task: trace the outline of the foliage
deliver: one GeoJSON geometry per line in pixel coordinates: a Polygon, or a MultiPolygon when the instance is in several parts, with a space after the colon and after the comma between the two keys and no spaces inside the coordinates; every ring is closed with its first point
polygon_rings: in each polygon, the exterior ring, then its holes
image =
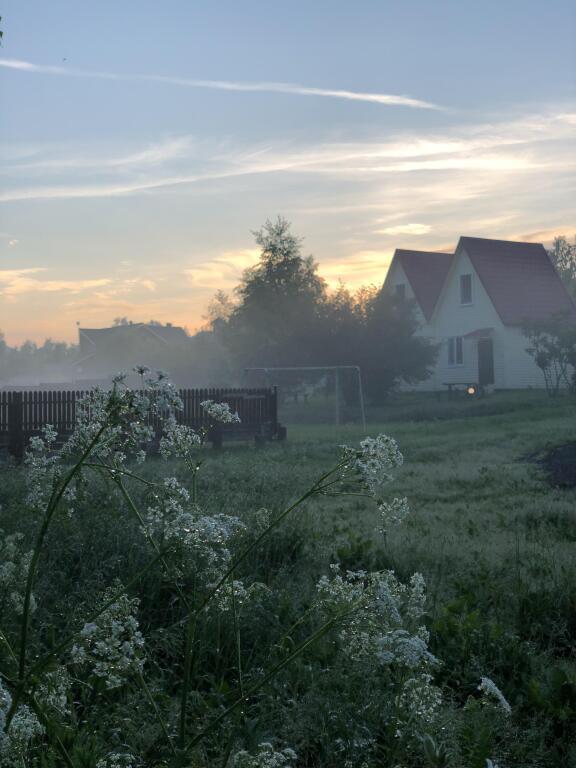
{"type": "Polygon", "coordinates": [[[576,298],[576,240],[571,244],[565,236],[555,237],[552,248],[548,252],[560,275],[573,298],[576,298]]]}
{"type": "MultiPolygon", "coordinates": [[[[415,335],[418,327],[413,304],[372,287],[352,293],[342,285],[331,293],[317,273],[317,266],[312,257],[302,257],[300,240],[292,234],[288,220],[279,217],[276,222],[268,222],[254,235],[262,253],[258,264],[246,271],[236,291],[236,303],[220,291],[209,308],[208,317],[214,330],[223,341],[237,367],[312,366],[360,366],[369,395],[378,402],[401,380],[413,383],[428,377],[437,350],[428,341],[415,335]]],[[[356,383],[344,381],[346,395],[356,383]]]]}
{"type": "Polygon", "coordinates": [[[561,313],[548,318],[532,321],[524,326],[524,334],[528,339],[531,345],[526,350],[533,358],[536,364],[542,371],[544,377],[546,389],[550,396],[556,396],[563,386],[574,389],[576,382],[574,377],[576,370],[576,324],[573,319],[561,313]]]}
{"type": "MultiPolygon", "coordinates": [[[[570,435],[570,401],[537,401],[535,393],[530,410],[502,409],[473,421],[475,441],[468,440],[471,423],[460,414],[431,423],[394,422],[394,433],[404,447],[407,460],[401,467],[393,444],[384,439],[369,441],[348,457],[347,487],[333,499],[327,489],[287,516],[252,549],[196,624],[188,699],[190,735],[201,731],[236,701],[241,684],[247,694],[278,664],[286,665],[231,713],[188,755],[185,766],[284,765],[294,768],[399,765],[407,768],[480,766],[547,768],[572,764],[570,718],[576,575],[571,550],[575,529],[569,493],[547,489],[531,465],[517,460],[522,453],[570,435]],[[410,707],[425,715],[439,688],[442,700],[426,729],[415,716],[396,739],[386,729],[404,711],[395,705],[400,679],[412,669],[401,663],[386,664],[390,643],[404,640],[398,629],[417,637],[421,627],[431,635],[426,650],[436,659],[425,672],[434,678],[422,689],[433,697],[412,696],[410,707]],[[398,497],[410,493],[412,510],[402,525],[391,525],[380,535],[382,510],[350,485],[373,478],[368,460],[386,456],[394,462],[398,497]],[[512,707],[512,715],[479,689],[481,678],[489,676],[512,707]],[[362,604],[327,628],[326,622],[357,598],[362,604]],[[427,585],[424,595],[412,571],[423,571],[427,585]],[[566,677],[547,675],[552,666],[561,668],[566,677]]],[[[180,591],[191,600],[219,565],[225,548],[233,559],[293,502],[295,479],[306,489],[331,461],[334,442],[356,444],[361,436],[359,429],[293,430],[290,442],[259,453],[249,448],[214,454],[174,435],[174,452],[198,458],[202,466],[193,480],[196,463],[175,457],[118,466],[145,479],[145,484],[122,473],[124,486],[156,543],[164,542],[161,523],[179,519],[178,505],[196,521],[192,500],[195,491],[202,516],[237,518],[231,536],[197,539],[198,555],[186,549],[166,557],[167,565],[183,571],[175,581],[160,561],[130,586],[131,577],[144,569],[154,550],[126,498],[110,477],[84,473],[75,499],[67,499],[50,524],[34,590],[38,606],[32,618],[30,663],[82,628],[102,605],[102,596],[117,578],[129,587],[127,596],[141,598],[136,617],[145,642],[143,677],[152,698],[147,697],[135,669],[119,688],[106,689],[87,668],[73,667],[74,680],[59,687],[62,664],[56,663],[37,698],[47,710],[50,695],[52,726],[29,742],[27,766],[60,766],[66,763],[55,745],[58,736],[77,768],[155,767],[177,760],[159,751],[167,744],[155,708],[177,744],[185,651],[180,591]],[[70,705],[78,720],[70,726],[70,705]]],[[[30,552],[41,514],[27,509],[21,472],[5,469],[0,486],[3,526],[7,532],[23,531],[20,551],[30,552]]],[[[0,649],[0,669],[7,674],[11,664],[4,647],[0,649]]],[[[413,644],[401,642],[396,648],[401,655],[413,644]]],[[[377,494],[389,499],[386,483],[377,494]]],[[[411,683],[403,700],[417,692],[411,683]]]]}

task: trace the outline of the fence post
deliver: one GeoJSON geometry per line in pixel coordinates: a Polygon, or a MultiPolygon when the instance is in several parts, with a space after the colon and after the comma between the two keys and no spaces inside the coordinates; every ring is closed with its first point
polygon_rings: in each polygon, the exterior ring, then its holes
{"type": "Polygon", "coordinates": [[[19,462],[23,459],[24,453],[23,413],[23,392],[12,392],[8,407],[8,434],[9,432],[8,447],[9,452],[19,462]]]}

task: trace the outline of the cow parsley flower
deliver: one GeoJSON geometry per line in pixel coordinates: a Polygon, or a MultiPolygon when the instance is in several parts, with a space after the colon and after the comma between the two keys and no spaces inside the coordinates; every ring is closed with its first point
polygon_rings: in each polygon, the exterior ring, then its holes
{"type": "Polygon", "coordinates": [[[71,655],[73,663],[88,667],[93,675],[104,680],[107,689],[119,688],[130,674],[142,672],[144,664],[143,653],[144,639],[139,629],[138,622],[135,615],[140,600],[123,595],[111,605],[93,622],[86,623],[80,633],[79,642],[72,647],[71,655]]]}
{"type": "Polygon", "coordinates": [[[36,691],[36,695],[41,704],[45,707],[63,717],[68,716],[71,712],[71,707],[69,697],[71,686],[71,679],[66,667],[61,666],[44,674],[36,691]]]}
{"type": "Polygon", "coordinates": [[[378,511],[381,516],[381,523],[380,532],[385,533],[390,526],[397,525],[403,522],[406,517],[409,513],[409,506],[406,498],[394,498],[391,502],[381,501],[378,505],[378,511]]]}
{"type": "Polygon", "coordinates": [[[297,754],[292,748],[285,748],[281,750],[276,750],[272,744],[268,742],[263,742],[258,745],[258,751],[254,754],[250,754],[248,751],[242,750],[233,755],[231,763],[234,768],[289,768],[294,764],[297,759],[297,754]]]}
{"type": "Polygon", "coordinates": [[[191,427],[177,423],[176,419],[172,416],[164,422],[164,433],[160,440],[160,445],[159,449],[162,456],[167,459],[171,456],[188,459],[193,453],[202,443],[202,435],[191,427]]]}
{"type": "MultiPolygon", "coordinates": [[[[0,606],[5,604],[18,614],[22,614],[24,603],[24,593],[32,552],[22,552],[23,533],[15,533],[4,537],[3,531],[0,529],[0,606]]],[[[30,600],[30,610],[35,611],[36,603],[33,593],[30,600]]]]}
{"type": "Polygon", "coordinates": [[[29,445],[25,458],[27,494],[26,501],[28,506],[34,511],[40,511],[44,509],[52,492],[55,483],[61,474],[60,457],[54,452],[57,433],[51,425],[45,425],[41,436],[34,436],[30,438],[29,445]]]}
{"type": "Polygon", "coordinates": [[[478,689],[486,699],[495,702],[500,709],[507,715],[511,714],[512,710],[510,705],[496,684],[489,677],[482,677],[479,686],[478,684],[478,689]]]}
{"type": "Polygon", "coordinates": [[[122,752],[112,752],[105,757],[99,760],[96,765],[96,768],[135,768],[139,763],[132,753],[122,752]]]}
{"type": "Polygon", "coordinates": [[[394,665],[414,669],[426,669],[437,661],[428,649],[428,632],[421,622],[424,611],[424,581],[421,575],[415,575],[407,585],[400,582],[392,571],[373,572],[357,571],[347,571],[343,576],[333,565],[333,577],[322,576],[317,585],[320,607],[326,613],[336,616],[341,615],[339,636],[342,650],[350,660],[360,663],[377,663],[384,666],[394,665]]]}
{"type": "Polygon", "coordinates": [[[395,440],[384,434],[380,434],[375,438],[367,437],[361,441],[359,449],[348,446],[342,446],[343,456],[348,462],[344,471],[344,479],[351,476],[356,478],[371,495],[377,496],[381,487],[393,479],[389,471],[402,465],[403,457],[395,440]]]}
{"type": "Polygon", "coordinates": [[[0,680],[0,765],[5,766],[19,766],[25,764],[26,754],[30,742],[44,733],[44,729],[36,716],[28,706],[23,704],[18,707],[13,717],[8,731],[6,731],[6,716],[12,704],[12,698],[0,680]]]}
{"type": "Polygon", "coordinates": [[[207,414],[213,421],[221,423],[240,423],[240,418],[237,412],[232,412],[228,403],[217,403],[212,400],[205,400],[200,403],[201,406],[207,414]]]}

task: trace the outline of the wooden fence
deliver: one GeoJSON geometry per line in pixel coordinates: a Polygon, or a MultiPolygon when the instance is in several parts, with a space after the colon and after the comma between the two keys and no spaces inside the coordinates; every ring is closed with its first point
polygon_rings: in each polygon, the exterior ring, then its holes
{"type": "MultiPolygon", "coordinates": [[[[200,404],[204,399],[228,403],[232,411],[239,413],[241,424],[213,425],[210,430],[209,438],[215,446],[220,446],[224,439],[253,438],[257,440],[272,439],[284,439],[286,430],[279,425],[277,415],[277,388],[255,389],[180,389],[179,394],[183,402],[183,409],[176,414],[178,422],[195,428],[210,427],[209,418],[200,404]]],[[[30,437],[41,434],[43,427],[48,424],[52,425],[61,439],[65,439],[75,430],[76,406],[79,400],[89,393],[81,391],[33,391],[0,391],[0,447],[5,448],[17,459],[21,459],[30,437]]]]}

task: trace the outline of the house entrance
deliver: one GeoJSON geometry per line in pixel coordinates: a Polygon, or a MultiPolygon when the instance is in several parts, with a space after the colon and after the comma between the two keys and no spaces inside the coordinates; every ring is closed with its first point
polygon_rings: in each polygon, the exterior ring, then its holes
{"type": "Polygon", "coordinates": [[[485,386],[494,384],[494,368],[493,345],[493,340],[489,338],[478,340],[478,382],[480,386],[485,386]]]}

